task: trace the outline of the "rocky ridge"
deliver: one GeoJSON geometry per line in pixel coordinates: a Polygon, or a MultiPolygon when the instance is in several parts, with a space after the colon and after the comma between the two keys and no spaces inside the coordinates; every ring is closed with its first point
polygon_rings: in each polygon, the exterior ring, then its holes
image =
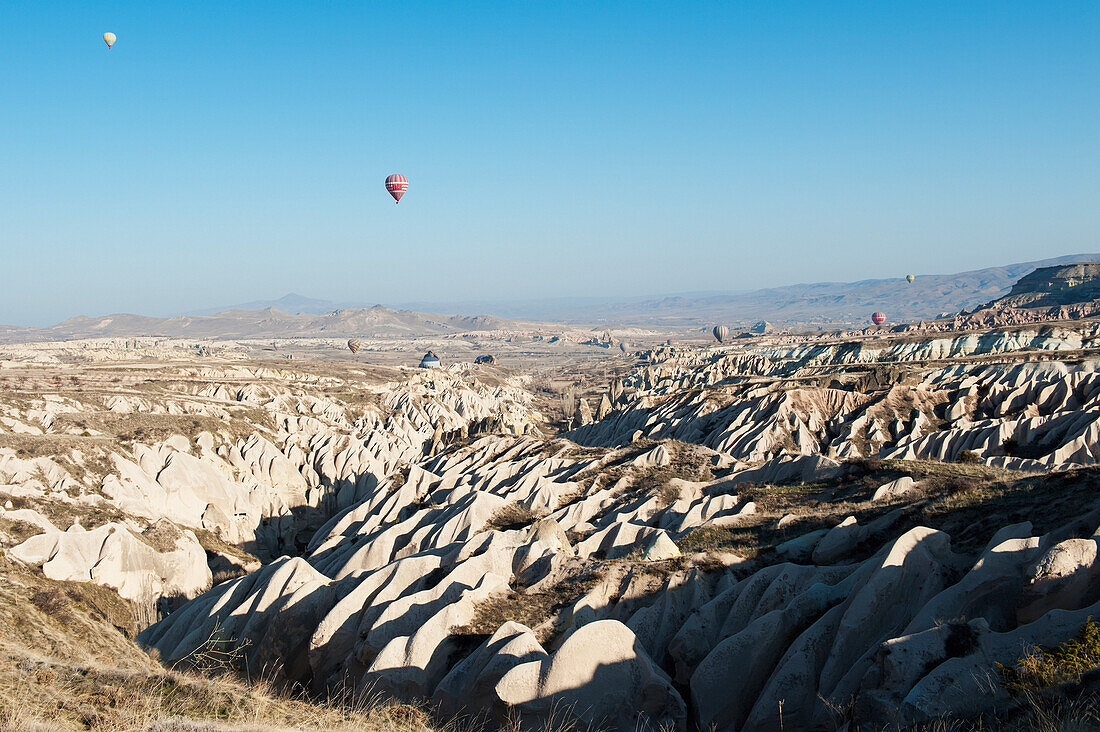
{"type": "MultiPolygon", "coordinates": [[[[516,377],[490,387],[464,366],[431,375],[388,372],[366,384],[331,375],[251,372],[245,367],[191,368],[169,395],[111,394],[97,409],[127,415],[159,413],[220,420],[227,427],[143,442],[116,452],[97,487],[63,460],[7,455],[9,494],[33,502],[55,493],[122,512],[124,520],[60,533],[23,507],[19,526],[31,535],[14,548],[29,563],[69,568],[87,549],[57,535],[140,533],[161,555],[181,556],[203,530],[263,554],[264,565],[218,583],[144,631],[139,639],[168,662],[187,665],[213,637],[246,669],[263,668],[278,683],[323,697],[337,689],[369,690],[502,726],[518,714],[525,725],[541,725],[563,709],[583,725],[761,730],[829,727],[844,718],[875,727],[1012,709],[1014,697],[995,679],[996,663],[1012,665],[1030,644],[1054,645],[1072,636],[1100,606],[1094,583],[1100,515],[1095,463],[1100,394],[1092,322],[1057,329],[1021,329],[940,337],[799,339],[778,336],[712,349],[662,348],[642,354],[631,373],[610,383],[597,408],[558,439],[543,438],[527,383],[516,377]],[[243,409],[255,427],[229,434],[243,409]],[[180,526],[156,540],[145,526],[180,526]]],[[[68,415],[90,411],[61,396],[9,406],[5,424],[12,436],[77,438],[68,415]]],[[[205,575],[154,571],[162,589],[190,596],[205,587],[205,575]]],[[[81,576],[125,591],[150,584],[149,570],[171,562],[148,557],[142,577],[81,576]]]]}

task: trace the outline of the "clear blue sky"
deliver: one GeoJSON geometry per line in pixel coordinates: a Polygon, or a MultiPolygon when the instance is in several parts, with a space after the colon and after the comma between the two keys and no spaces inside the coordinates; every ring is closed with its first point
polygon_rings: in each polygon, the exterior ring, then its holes
{"type": "Polygon", "coordinates": [[[72,315],[122,311],[165,314],[298,292],[312,297],[383,302],[666,293],[954,271],[1100,249],[1100,2],[644,2],[432,1],[262,2],[66,2],[0,1],[0,324],[48,324],[72,315]],[[389,172],[406,173],[411,191],[396,207],[382,187],[389,172]],[[99,38],[108,29],[119,37],[110,52],[99,38]]]}

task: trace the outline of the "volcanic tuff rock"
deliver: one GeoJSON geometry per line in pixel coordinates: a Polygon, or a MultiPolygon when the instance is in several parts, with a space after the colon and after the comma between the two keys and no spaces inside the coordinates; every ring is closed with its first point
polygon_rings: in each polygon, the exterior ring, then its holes
{"type": "MultiPolygon", "coordinates": [[[[995,662],[1012,665],[1027,643],[1057,644],[1072,636],[1100,606],[1099,502],[1100,399],[1095,322],[1056,329],[798,341],[785,336],[710,349],[661,348],[607,382],[611,410],[555,440],[528,434],[538,415],[521,379],[490,387],[459,369],[389,377],[369,385],[327,375],[324,382],[194,371],[167,395],[136,390],[102,399],[88,428],[103,431],[109,415],[208,418],[191,432],[116,445],[94,476],[68,457],[2,453],[0,471],[10,498],[126,511],[120,520],[63,533],[35,520],[21,551],[32,564],[72,533],[138,541],[139,522],[173,518],[183,537],[216,531],[279,558],[204,592],[140,634],[166,660],[187,664],[212,636],[243,669],[267,668],[276,682],[317,693],[373,688],[405,700],[433,699],[449,712],[480,713],[499,725],[518,712],[527,724],[546,722],[556,708],[590,725],[766,730],[826,727],[839,707],[869,727],[923,722],[940,714],[975,715],[1011,703],[1006,689],[989,681],[995,662]],[[249,430],[235,429],[244,409],[259,410],[249,430]],[[473,434],[484,419],[493,432],[473,434]]],[[[5,432],[14,440],[78,436],[70,419],[91,407],[73,397],[9,404],[5,432]]]]}
{"type": "Polygon", "coordinates": [[[991,303],[986,307],[1038,307],[1079,303],[1100,299],[1100,261],[1039,268],[1019,280],[1006,296],[991,303]]]}
{"type": "Polygon", "coordinates": [[[465,379],[460,370],[370,386],[372,406],[356,415],[347,404],[305,388],[294,374],[277,374],[259,369],[177,369],[178,379],[162,395],[113,393],[105,397],[49,394],[35,402],[5,408],[4,425],[14,434],[29,434],[64,446],[76,439],[82,447],[51,456],[24,457],[25,449],[0,448],[0,492],[31,506],[54,506],[68,521],[85,514],[120,519],[83,533],[80,526],[59,534],[45,518],[48,533],[25,542],[15,553],[23,561],[42,565],[48,577],[91,580],[118,589],[125,596],[193,595],[210,585],[205,552],[188,530],[187,560],[162,557],[141,540],[143,528],[163,520],[215,535],[265,556],[299,552],[327,518],[375,490],[380,477],[391,475],[402,465],[420,459],[434,426],[455,430],[491,416],[501,431],[523,434],[538,416],[526,406],[530,396],[513,386],[486,387],[465,379]],[[115,444],[91,424],[131,426],[135,434],[115,444]],[[162,424],[170,431],[207,427],[189,436],[180,433],[147,442],[138,434],[162,424]],[[257,411],[266,415],[263,426],[241,420],[236,414],[254,419],[257,411]],[[234,435],[235,422],[246,424],[250,434],[234,435]],[[242,376],[255,380],[243,386],[233,381],[242,376]]]}

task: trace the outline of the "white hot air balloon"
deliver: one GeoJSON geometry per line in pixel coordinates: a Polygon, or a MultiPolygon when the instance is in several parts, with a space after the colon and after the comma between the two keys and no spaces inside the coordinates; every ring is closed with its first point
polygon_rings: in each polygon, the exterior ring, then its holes
{"type": "Polygon", "coordinates": [[[116,35],[111,32],[105,32],[102,37],[109,49],[113,46],[116,41],[116,35]]]}

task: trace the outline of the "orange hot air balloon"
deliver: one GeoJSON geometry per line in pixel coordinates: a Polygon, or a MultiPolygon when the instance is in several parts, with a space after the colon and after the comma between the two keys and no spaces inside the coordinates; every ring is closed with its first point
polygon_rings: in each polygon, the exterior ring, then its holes
{"type": "Polygon", "coordinates": [[[105,32],[102,37],[109,49],[113,46],[116,41],[116,35],[111,32],[105,32]]]}
{"type": "Polygon", "coordinates": [[[408,189],[409,185],[408,179],[403,175],[399,174],[391,174],[386,178],[385,185],[387,190],[394,199],[396,203],[399,203],[402,197],[408,189]]]}

